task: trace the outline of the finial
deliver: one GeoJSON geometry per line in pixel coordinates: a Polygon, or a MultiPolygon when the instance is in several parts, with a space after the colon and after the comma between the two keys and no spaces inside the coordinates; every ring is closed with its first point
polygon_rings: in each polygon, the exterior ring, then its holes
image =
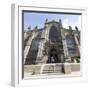
{"type": "Polygon", "coordinates": [[[69,26],[69,30],[72,30],[72,28],[73,27],[69,26]]]}
{"type": "Polygon", "coordinates": [[[48,19],[46,17],[45,23],[49,22],[48,21],[48,19]]]}
{"type": "Polygon", "coordinates": [[[31,26],[30,27],[29,25],[28,30],[31,30],[31,26]]]}
{"type": "Polygon", "coordinates": [[[78,27],[76,26],[75,27],[75,28],[78,32],[78,27]]]}
{"type": "Polygon", "coordinates": [[[60,18],[59,21],[60,27],[62,27],[62,20],[60,18]]]}
{"type": "Polygon", "coordinates": [[[61,19],[59,19],[59,23],[61,23],[61,19]]]}
{"type": "Polygon", "coordinates": [[[38,29],[38,26],[35,26],[35,29],[38,29]]]}

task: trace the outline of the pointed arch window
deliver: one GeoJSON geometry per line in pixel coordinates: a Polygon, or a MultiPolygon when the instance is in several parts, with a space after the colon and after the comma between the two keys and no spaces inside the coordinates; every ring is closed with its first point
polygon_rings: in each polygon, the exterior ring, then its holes
{"type": "Polygon", "coordinates": [[[49,33],[49,39],[53,42],[58,40],[58,31],[56,27],[54,26],[52,26],[49,33]]]}
{"type": "Polygon", "coordinates": [[[75,46],[75,42],[72,36],[73,35],[67,35],[66,37],[67,47],[69,51],[69,53],[75,53],[76,49],[75,46]]]}

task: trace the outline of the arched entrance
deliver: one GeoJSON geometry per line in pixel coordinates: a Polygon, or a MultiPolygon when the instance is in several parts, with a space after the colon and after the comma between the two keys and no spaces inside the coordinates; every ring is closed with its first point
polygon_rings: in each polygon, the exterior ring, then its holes
{"type": "Polygon", "coordinates": [[[59,63],[64,62],[63,53],[63,44],[62,43],[60,31],[57,27],[53,25],[50,29],[49,34],[49,39],[48,52],[48,58],[47,63],[59,63]]]}
{"type": "Polygon", "coordinates": [[[58,63],[58,55],[56,50],[54,46],[53,49],[52,47],[49,51],[48,59],[47,63],[58,63]]]}

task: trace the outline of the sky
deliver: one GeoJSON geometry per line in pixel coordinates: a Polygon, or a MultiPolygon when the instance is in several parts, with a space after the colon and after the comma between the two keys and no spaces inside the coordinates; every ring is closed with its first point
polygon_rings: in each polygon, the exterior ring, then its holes
{"type": "Polygon", "coordinates": [[[38,28],[43,28],[44,26],[44,24],[47,17],[48,21],[53,21],[51,20],[59,21],[60,18],[62,21],[63,28],[64,27],[68,29],[70,25],[71,27],[72,25],[72,30],[73,28],[74,30],[76,25],[79,29],[80,31],[81,27],[81,15],[69,14],[63,14],[57,13],[59,14],[51,13],[44,13],[30,12],[24,12],[24,30],[27,31],[29,26],[30,26],[32,30],[35,26],[38,26],[38,28]]]}

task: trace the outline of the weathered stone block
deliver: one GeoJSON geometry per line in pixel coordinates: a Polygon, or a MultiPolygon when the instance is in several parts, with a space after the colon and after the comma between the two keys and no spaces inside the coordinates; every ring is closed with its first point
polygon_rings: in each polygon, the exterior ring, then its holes
{"type": "Polygon", "coordinates": [[[71,74],[71,67],[69,63],[65,63],[64,66],[64,70],[65,74],[71,74]]]}
{"type": "Polygon", "coordinates": [[[69,66],[71,66],[71,70],[74,71],[80,71],[80,63],[73,63],[69,66]]]}

